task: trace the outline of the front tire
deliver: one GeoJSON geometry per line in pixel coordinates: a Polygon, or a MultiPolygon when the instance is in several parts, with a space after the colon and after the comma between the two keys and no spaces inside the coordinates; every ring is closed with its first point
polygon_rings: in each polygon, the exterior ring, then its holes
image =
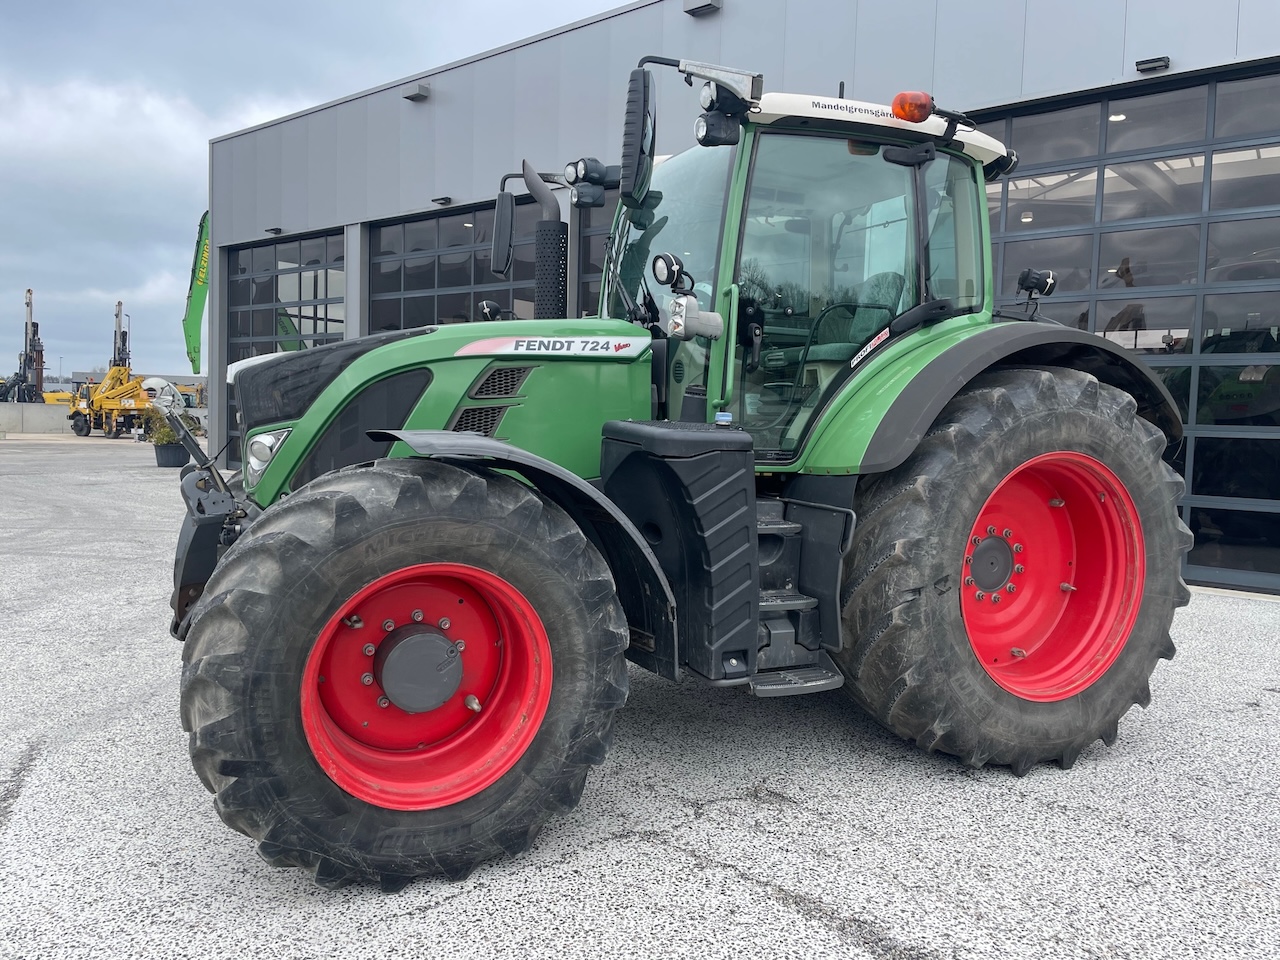
{"type": "Polygon", "coordinates": [[[324,887],[371,879],[394,890],[418,876],[464,877],[483,860],[525,849],[549,816],[578,802],[589,766],[603,760],[626,689],[626,626],[608,568],[577,526],[553,504],[509,477],[421,460],[392,460],[341,471],[319,479],[264,513],[221,560],[195,612],[184,649],[182,711],[194,765],[226,824],[258,841],[260,854],[274,865],[310,868],[324,887]]]}
{"type": "Polygon", "coordinates": [[[1158,662],[1175,654],[1168,630],[1175,609],[1190,600],[1179,566],[1192,538],[1176,512],[1184,481],[1161,460],[1166,437],[1138,415],[1131,396],[1078,371],[1021,369],[986,374],[948,404],[910,459],[889,473],[868,478],[860,490],[861,519],[846,567],[843,620],[846,642],[839,658],[853,698],[886,727],[926,749],[956,755],[972,766],[1003,763],[1020,776],[1038,762],[1055,758],[1065,769],[1095,740],[1114,743],[1119,719],[1133,704],[1148,705],[1150,676],[1158,662]]]}

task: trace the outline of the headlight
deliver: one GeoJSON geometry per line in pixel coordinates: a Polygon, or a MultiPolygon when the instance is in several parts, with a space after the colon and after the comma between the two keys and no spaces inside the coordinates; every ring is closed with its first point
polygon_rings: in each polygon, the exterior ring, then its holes
{"type": "Polygon", "coordinates": [[[290,428],[257,434],[249,441],[246,450],[246,478],[249,486],[256,485],[284,439],[290,434],[290,428]]]}

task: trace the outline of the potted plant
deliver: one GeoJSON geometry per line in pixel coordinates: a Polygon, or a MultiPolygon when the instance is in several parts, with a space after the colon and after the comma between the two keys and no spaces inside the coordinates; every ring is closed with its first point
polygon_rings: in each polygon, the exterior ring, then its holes
{"type": "Polygon", "coordinates": [[[160,409],[153,407],[144,414],[144,439],[154,445],[157,467],[181,467],[189,463],[190,455],[186,448],[178,439],[177,435],[160,409]]]}

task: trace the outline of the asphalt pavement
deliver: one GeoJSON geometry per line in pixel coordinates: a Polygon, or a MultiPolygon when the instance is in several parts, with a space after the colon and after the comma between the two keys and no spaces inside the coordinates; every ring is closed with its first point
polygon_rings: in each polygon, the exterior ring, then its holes
{"type": "Polygon", "coordinates": [[[1174,621],[1178,656],[1156,669],[1151,707],[1127,715],[1114,748],[1090,747],[1069,772],[1045,764],[1019,780],[1003,769],[973,771],[946,757],[925,756],[867,720],[839,693],[761,701],[740,691],[671,684],[633,668],[631,700],[618,720],[615,747],[572,814],[550,823],[530,853],[487,865],[460,884],[419,882],[392,896],[365,885],[327,892],[296,870],[274,870],[257,857],[251,841],[224,828],[190,766],[178,716],[179,646],[167,633],[172,551],[182,513],[176,471],[156,468],[149,445],[69,437],[0,442],[0,957],[386,958],[595,957],[1108,958],[1254,958],[1280,955],[1280,602],[1200,591],[1174,621]]]}

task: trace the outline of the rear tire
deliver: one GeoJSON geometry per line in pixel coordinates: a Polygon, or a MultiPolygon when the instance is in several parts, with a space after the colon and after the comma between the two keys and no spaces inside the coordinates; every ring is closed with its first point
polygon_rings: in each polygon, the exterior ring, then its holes
{"type": "Polygon", "coordinates": [[[326,888],[366,879],[396,890],[420,875],[461,879],[484,860],[526,849],[549,816],[577,804],[589,766],[602,761],[611,738],[613,715],[626,699],[626,624],[608,568],[577,526],[558,508],[524,485],[502,475],[409,458],[349,468],[319,479],[262,514],[219,563],[194,613],[184,649],[182,713],[195,768],[226,824],[258,841],[260,854],[273,865],[308,868],[326,888]],[[420,634],[463,640],[457,690],[441,687],[442,704],[401,706],[390,668],[364,650],[388,643],[383,618],[420,634]]]}
{"type": "Polygon", "coordinates": [[[1161,460],[1166,437],[1137,414],[1133,397],[1078,371],[1019,369],[991,373],[972,383],[945,408],[910,459],[893,471],[866,479],[860,489],[860,521],[846,566],[843,600],[844,648],[838,658],[848,680],[845,688],[878,722],[925,749],[957,755],[970,765],[1004,764],[1021,776],[1035,763],[1055,758],[1065,769],[1095,740],[1114,743],[1119,719],[1133,704],[1148,705],[1150,676],[1159,660],[1175,654],[1168,630],[1175,608],[1189,602],[1179,563],[1193,541],[1176,512],[1184,481],[1161,460]]]}

